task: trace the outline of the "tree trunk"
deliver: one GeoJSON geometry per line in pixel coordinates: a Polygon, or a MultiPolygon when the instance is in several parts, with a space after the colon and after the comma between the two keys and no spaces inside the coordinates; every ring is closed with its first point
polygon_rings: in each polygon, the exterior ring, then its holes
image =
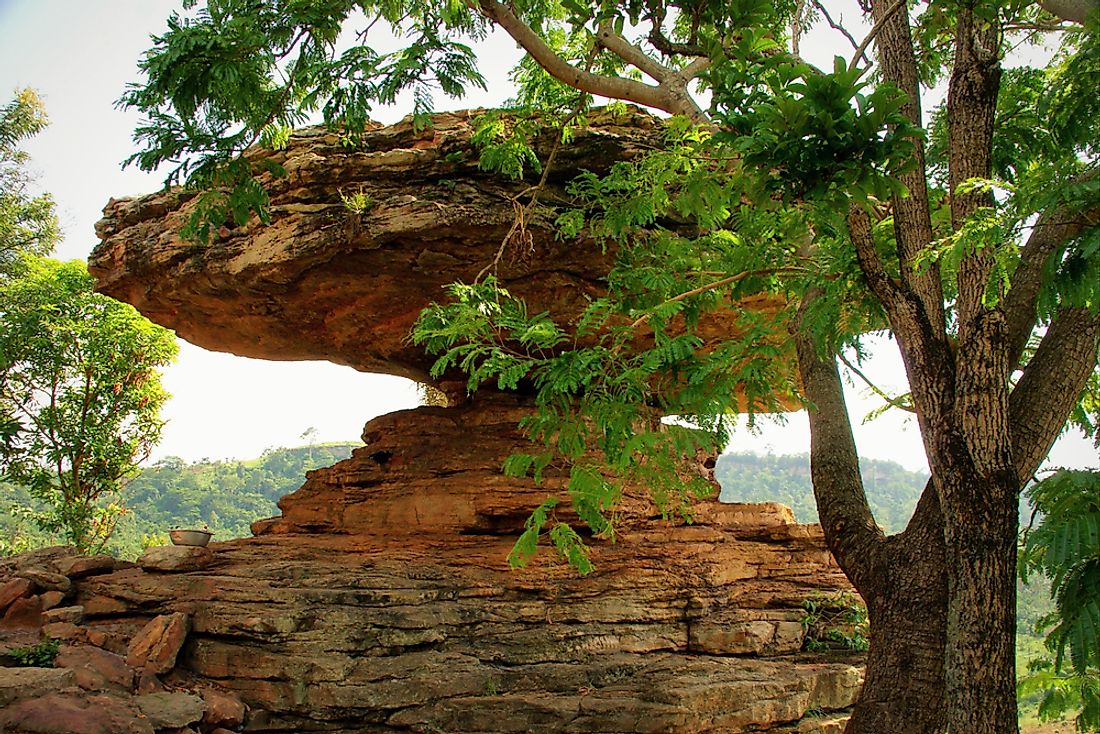
{"type": "Polygon", "coordinates": [[[948,715],[952,734],[1014,734],[1019,731],[1015,691],[1016,567],[1018,520],[1016,481],[1014,476],[984,478],[961,472],[945,479],[941,502],[946,495],[944,533],[950,562],[947,566],[948,613],[945,670],[948,715]]]}
{"type": "Polygon", "coordinates": [[[866,665],[865,682],[845,734],[942,734],[946,724],[946,711],[944,703],[944,641],[946,636],[947,596],[941,514],[934,488],[928,486],[906,532],[885,539],[878,562],[860,585],[860,591],[867,603],[872,632],[866,665]]]}
{"type": "MultiPolygon", "coordinates": [[[[945,724],[944,689],[944,640],[946,625],[946,594],[943,525],[938,496],[932,486],[927,487],[905,533],[887,538],[877,526],[866,501],[836,360],[819,353],[812,339],[796,324],[795,336],[803,388],[815,407],[809,411],[811,434],[811,470],[818,511],[829,548],[868,606],[871,634],[864,686],[845,734],[942,734],[945,724]]],[[[803,303],[803,310],[817,293],[813,291],[803,303]]]]}

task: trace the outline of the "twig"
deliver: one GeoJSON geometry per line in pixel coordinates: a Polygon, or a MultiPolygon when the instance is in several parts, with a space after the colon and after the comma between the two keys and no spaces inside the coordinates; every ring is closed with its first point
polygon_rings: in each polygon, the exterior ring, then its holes
{"type": "Polygon", "coordinates": [[[901,397],[892,397],[876,385],[861,371],[854,365],[842,354],[838,352],[838,357],[843,364],[863,381],[874,393],[885,401],[891,406],[910,413],[916,413],[914,407],[901,401],[901,397]]]}
{"type": "MultiPolygon", "coordinates": [[[[823,3],[818,0],[813,0],[814,6],[823,16],[831,27],[841,33],[847,39],[854,49],[859,53],[861,48],[859,44],[846,28],[842,25],[834,21],[823,3]]],[[[862,56],[866,59],[865,52],[862,56]]],[[[869,58],[867,63],[871,63],[869,58]]]]}
{"type": "MultiPolygon", "coordinates": [[[[804,268],[791,267],[742,272],[713,282],[679,294],[664,301],[655,308],[684,300],[697,295],[738,282],[747,278],[773,274],[806,272],[804,268]]],[[[652,317],[653,309],[640,317],[631,324],[630,329],[636,328],[647,322],[652,317]]]]}
{"type": "Polygon", "coordinates": [[[849,71],[854,70],[860,58],[865,56],[866,50],[871,42],[878,34],[889,19],[907,4],[907,0],[896,0],[887,10],[882,17],[877,20],[871,30],[858,47],[848,68],[849,71]]]}

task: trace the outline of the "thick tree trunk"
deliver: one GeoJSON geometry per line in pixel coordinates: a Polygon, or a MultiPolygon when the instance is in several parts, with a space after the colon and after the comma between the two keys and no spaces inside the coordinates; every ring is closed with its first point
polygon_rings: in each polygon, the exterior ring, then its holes
{"type": "Polygon", "coordinates": [[[837,561],[867,603],[871,625],[871,640],[864,685],[846,734],[941,734],[944,728],[944,646],[946,607],[942,521],[936,493],[928,487],[906,532],[887,539],[876,525],[865,498],[854,442],[835,359],[820,356],[811,338],[796,327],[798,359],[805,392],[815,406],[809,413],[811,432],[811,467],[816,501],[828,544],[837,561]]]}
{"type": "Polygon", "coordinates": [[[947,565],[948,610],[945,667],[948,715],[952,734],[1014,734],[1019,731],[1015,689],[1016,569],[1016,539],[1018,534],[1017,481],[1014,474],[984,478],[962,472],[943,479],[945,486],[940,495],[949,497],[949,510],[945,512],[944,535],[951,563],[947,565]]]}
{"type": "Polygon", "coordinates": [[[860,590],[868,606],[872,632],[864,686],[845,734],[942,734],[946,724],[944,700],[944,642],[946,634],[946,582],[941,517],[935,492],[928,486],[908,529],[903,534],[885,539],[878,563],[860,590]]]}

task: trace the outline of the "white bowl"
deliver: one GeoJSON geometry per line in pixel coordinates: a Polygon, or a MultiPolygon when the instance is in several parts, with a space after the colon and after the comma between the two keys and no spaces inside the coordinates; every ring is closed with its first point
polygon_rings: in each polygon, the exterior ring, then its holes
{"type": "Polygon", "coordinates": [[[197,530],[170,530],[169,535],[171,541],[174,545],[185,546],[196,546],[203,547],[208,544],[213,534],[209,531],[197,530]]]}

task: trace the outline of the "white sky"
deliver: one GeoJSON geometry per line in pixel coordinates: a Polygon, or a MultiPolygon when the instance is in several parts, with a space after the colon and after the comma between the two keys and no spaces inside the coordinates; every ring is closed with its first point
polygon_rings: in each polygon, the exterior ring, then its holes
{"type": "MultiPolygon", "coordinates": [[[[27,145],[40,188],[55,195],[66,237],[55,256],[64,259],[85,258],[97,242],[93,227],[109,197],[147,193],[160,187],[161,177],[120,169],[120,162],[133,151],[131,133],[138,117],[113,108],[126,83],[138,80],[136,61],[150,45],[149,35],[162,32],[168,13],[180,4],[171,0],[0,0],[0,102],[6,102],[17,87],[32,86],[44,97],[52,125],[27,145]]],[[[370,417],[417,404],[414,384],[399,378],[363,374],[331,364],[266,362],[209,352],[183,342],[178,363],[166,371],[164,383],[174,396],[164,411],[169,422],[155,457],[174,455],[188,459],[256,456],[267,447],[300,445],[302,432],[315,426],[318,441],[355,440],[370,417]]],[[[912,470],[926,469],[915,422],[904,416],[887,415],[857,429],[857,441],[865,457],[895,460],[912,470]]],[[[489,91],[459,102],[443,99],[436,104],[440,110],[494,105],[511,95],[505,77],[517,54],[508,39],[498,39],[481,48],[482,70],[490,79],[489,91]]],[[[784,428],[768,427],[759,435],[739,434],[730,449],[778,453],[802,453],[809,448],[805,415],[795,413],[784,428]]],[[[1100,458],[1092,445],[1079,436],[1062,439],[1051,458],[1054,465],[1100,467],[1100,458]]],[[[886,389],[898,389],[905,383],[895,349],[887,342],[864,369],[886,389]]],[[[862,416],[875,406],[857,385],[848,395],[854,416],[862,416]]],[[[803,42],[803,54],[832,58],[822,41],[811,38],[803,42]]],[[[375,114],[382,122],[393,122],[412,109],[409,104],[375,114]]],[[[851,54],[846,46],[836,53],[851,54]]]]}

